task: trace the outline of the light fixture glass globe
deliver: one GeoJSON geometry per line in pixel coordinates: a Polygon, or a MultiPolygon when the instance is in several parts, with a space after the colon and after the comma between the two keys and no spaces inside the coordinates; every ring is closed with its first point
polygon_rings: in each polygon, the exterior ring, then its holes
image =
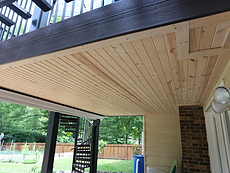
{"type": "Polygon", "coordinates": [[[215,90],[214,95],[215,96],[213,96],[216,102],[221,104],[225,104],[229,102],[230,98],[230,94],[228,89],[224,87],[219,87],[215,90]]]}

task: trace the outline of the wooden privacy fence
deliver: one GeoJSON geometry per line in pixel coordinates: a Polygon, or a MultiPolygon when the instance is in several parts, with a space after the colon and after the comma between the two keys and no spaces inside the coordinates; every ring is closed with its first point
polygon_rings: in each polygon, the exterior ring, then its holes
{"type": "MultiPolygon", "coordinates": [[[[132,149],[134,145],[130,144],[108,144],[100,154],[99,152],[98,158],[105,159],[117,159],[128,160],[132,160],[133,158],[132,149]]],[[[139,154],[143,153],[142,152],[142,148],[141,145],[138,145],[140,149],[139,154]]]]}
{"type": "MultiPolygon", "coordinates": [[[[101,153],[98,154],[98,158],[103,159],[113,159],[132,160],[133,158],[132,149],[134,145],[130,144],[108,144],[101,153]]],[[[74,151],[70,149],[74,147],[75,146],[71,143],[57,143],[55,153],[63,153],[68,152],[72,152],[74,151]]],[[[24,143],[15,143],[11,145],[11,143],[5,143],[3,147],[4,149],[9,150],[15,150],[22,151],[23,147],[26,144],[24,143]]],[[[35,150],[44,150],[45,144],[46,143],[27,143],[27,144],[31,150],[35,144],[35,150]]],[[[143,153],[142,152],[142,146],[140,145],[138,145],[140,149],[139,154],[143,153]]]]}
{"type": "MultiPolygon", "coordinates": [[[[74,144],[70,143],[57,143],[56,146],[55,153],[56,153],[72,152],[74,151],[70,149],[74,147],[74,144]]],[[[15,150],[22,151],[23,147],[26,143],[13,143],[11,146],[11,143],[5,143],[3,147],[4,149],[9,150],[15,150]]],[[[35,149],[40,151],[44,151],[45,143],[27,143],[27,147],[28,145],[29,149],[32,149],[35,144],[35,149]]]]}

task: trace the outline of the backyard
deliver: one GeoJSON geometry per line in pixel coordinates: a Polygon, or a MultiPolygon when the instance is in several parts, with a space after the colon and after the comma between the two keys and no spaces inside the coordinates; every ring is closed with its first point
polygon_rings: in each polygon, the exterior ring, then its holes
{"type": "MultiPolygon", "coordinates": [[[[3,134],[0,145],[0,173],[28,173],[33,172],[37,173],[41,171],[42,161],[46,138],[49,119],[49,112],[44,110],[14,104],[5,102],[0,102],[0,134],[3,134]]],[[[114,172],[124,172],[129,173],[133,172],[133,154],[141,154],[141,145],[137,145],[137,143],[141,143],[141,138],[143,126],[143,116],[123,117],[104,117],[100,124],[100,133],[98,163],[98,167],[97,171],[114,172]],[[132,150],[136,147],[138,148],[138,152],[136,153],[132,150]]],[[[71,171],[73,154],[71,150],[74,146],[74,142],[75,140],[73,132],[66,131],[65,127],[59,125],[58,130],[57,142],[55,152],[55,156],[53,172],[64,171],[71,171]],[[71,156],[67,156],[63,153],[72,153],[71,156]]],[[[87,120],[82,118],[80,122],[83,122],[82,131],[84,131],[84,124],[87,120]]]]}
{"type": "MultiPolygon", "coordinates": [[[[133,160],[125,160],[105,159],[99,159],[98,162],[98,171],[115,172],[119,172],[132,173],[133,171],[133,160]]],[[[39,173],[42,163],[41,161],[35,164],[31,164],[13,163],[3,163],[1,160],[0,165],[1,173],[10,173],[8,172],[15,173],[39,173]]],[[[54,162],[54,165],[53,172],[64,171],[70,171],[71,169],[72,158],[56,158],[54,162]]]]}

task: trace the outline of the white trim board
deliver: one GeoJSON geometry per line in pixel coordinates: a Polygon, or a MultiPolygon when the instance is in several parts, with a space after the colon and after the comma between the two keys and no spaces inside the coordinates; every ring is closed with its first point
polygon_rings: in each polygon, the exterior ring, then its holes
{"type": "Polygon", "coordinates": [[[57,112],[69,115],[77,116],[78,117],[82,117],[90,119],[103,119],[103,116],[96,114],[73,108],[62,105],[61,105],[36,98],[35,98],[17,93],[1,89],[0,90],[0,101],[8,102],[21,105],[37,108],[50,111],[57,112]]]}

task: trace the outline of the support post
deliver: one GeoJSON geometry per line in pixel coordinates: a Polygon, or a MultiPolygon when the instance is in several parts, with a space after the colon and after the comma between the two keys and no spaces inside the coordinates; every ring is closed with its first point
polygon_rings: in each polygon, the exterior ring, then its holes
{"type": "Polygon", "coordinates": [[[53,167],[54,159],[56,144],[57,135],[59,122],[60,113],[54,112],[50,112],[50,116],[48,125],[48,129],[47,134],[45,148],[43,160],[42,169],[41,173],[52,173],[53,167]]]}
{"type": "Polygon", "coordinates": [[[91,158],[90,169],[90,173],[96,173],[97,171],[97,167],[98,151],[98,144],[99,134],[99,130],[100,120],[98,119],[99,120],[94,120],[92,130],[92,138],[91,153],[91,158]]]}

